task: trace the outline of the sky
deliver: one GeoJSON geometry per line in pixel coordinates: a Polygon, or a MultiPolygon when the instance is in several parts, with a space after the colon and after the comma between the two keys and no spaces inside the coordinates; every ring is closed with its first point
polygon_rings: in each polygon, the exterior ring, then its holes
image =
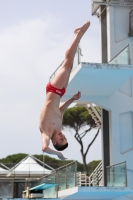
{"type": "MultiPolygon", "coordinates": [[[[41,147],[41,135],[39,131],[39,118],[40,112],[45,100],[45,87],[49,80],[49,78],[63,60],[65,51],[73,38],[73,32],[75,28],[79,27],[88,20],[92,21],[89,29],[85,34],[80,43],[83,55],[82,60],[84,62],[100,62],[100,42],[99,19],[95,16],[91,15],[91,0],[69,0],[65,1],[61,0],[0,0],[0,80],[0,158],[2,158],[12,154],[20,153],[35,154],[42,154],[41,147]]],[[[63,153],[66,158],[82,162],[79,145],[73,136],[74,132],[71,130],[65,129],[63,130],[69,141],[69,147],[63,153]]],[[[101,135],[99,135],[89,152],[87,156],[87,163],[93,160],[97,160],[101,159],[101,135]]],[[[96,130],[94,130],[88,134],[84,140],[85,148],[87,145],[95,135],[96,130]]]]}

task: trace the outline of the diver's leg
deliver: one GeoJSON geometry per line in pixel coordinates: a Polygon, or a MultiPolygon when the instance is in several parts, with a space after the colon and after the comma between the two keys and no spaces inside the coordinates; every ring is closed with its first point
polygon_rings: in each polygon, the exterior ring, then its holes
{"type": "Polygon", "coordinates": [[[81,38],[82,38],[82,37],[87,30],[90,25],[90,22],[89,21],[82,26],[83,27],[78,28],[74,31],[75,35],[74,39],[71,44],[69,48],[67,50],[65,54],[65,57],[63,62],[61,66],[56,73],[55,76],[51,82],[52,85],[57,88],[62,89],[63,87],[66,88],[68,84],[69,78],[73,64],[73,62],[76,50],[81,38]]]}

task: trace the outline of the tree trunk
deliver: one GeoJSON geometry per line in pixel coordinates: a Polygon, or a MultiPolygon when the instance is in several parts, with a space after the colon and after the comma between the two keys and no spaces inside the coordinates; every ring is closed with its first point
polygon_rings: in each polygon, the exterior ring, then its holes
{"type": "Polygon", "coordinates": [[[88,168],[86,161],[86,155],[81,152],[82,153],[82,157],[84,166],[84,170],[85,170],[87,177],[89,175],[88,168]]]}

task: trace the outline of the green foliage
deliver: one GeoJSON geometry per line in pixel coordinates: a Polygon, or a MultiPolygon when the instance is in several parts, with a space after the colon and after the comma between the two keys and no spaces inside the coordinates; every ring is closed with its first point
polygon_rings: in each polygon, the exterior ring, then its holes
{"type": "Polygon", "coordinates": [[[14,165],[18,163],[28,155],[29,154],[19,153],[17,154],[10,155],[5,158],[0,159],[0,162],[4,164],[8,167],[10,168],[14,166],[14,165]]]}
{"type": "MultiPolygon", "coordinates": [[[[0,159],[0,163],[2,163],[6,165],[7,167],[11,168],[17,164],[29,154],[17,153],[19,154],[16,154],[10,155],[5,158],[0,159]]],[[[56,169],[60,167],[69,163],[73,162],[73,160],[62,161],[58,159],[53,158],[49,156],[45,155],[44,158],[44,162],[53,168],[56,169]]],[[[41,161],[43,162],[43,154],[39,155],[32,155],[41,161]]]]}
{"type": "Polygon", "coordinates": [[[90,175],[98,165],[101,161],[102,160],[95,160],[93,161],[88,164],[89,174],[90,175]]]}
{"type": "MultiPolygon", "coordinates": [[[[73,160],[70,160],[62,161],[58,159],[50,157],[50,156],[45,155],[44,158],[44,162],[55,169],[59,168],[60,167],[69,163],[73,162],[73,160]]],[[[43,162],[43,155],[32,155],[41,161],[43,162]]]]}
{"type": "Polygon", "coordinates": [[[68,108],[65,112],[63,118],[63,123],[62,121],[63,126],[67,126],[71,128],[75,128],[73,129],[78,130],[82,127],[86,125],[88,125],[93,128],[97,127],[96,126],[95,122],[94,121],[86,108],[81,106],[82,107],[76,107],[68,108]]]}
{"type": "Polygon", "coordinates": [[[82,163],[78,162],[77,163],[77,171],[80,172],[84,172],[84,165],[82,163]]]}
{"type": "MultiPolygon", "coordinates": [[[[74,160],[70,160],[62,161],[58,159],[53,158],[46,155],[45,154],[44,162],[55,169],[56,169],[69,163],[74,162],[74,160]]],[[[77,162],[77,170],[81,172],[84,170],[83,166],[84,165],[79,162],[77,162]]],[[[43,162],[43,155],[32,155],[41,161],[43,162]]]]}
{"type": "MultiPolygon", "coordinates": [[[[29,154],[19,153],[17,154],[10,155],[5,158],[0,159],[0,163],[2,163],[6,165],[6,166],[10,168],[17,164],[18,163],[28,155],[29,154]]],[[[73,160],[61,161],[61,160],[53,158],[49,156],[45,155],[45,163],[49,165],[55,169],[57,169],[57,168],[65,165],[69,163],[75,161],[73,160]]],[[[94,170],[99,163],[101,161],[93,161],[88,164],[89,168],[89,174],[94,170]]],[[[78,162],[77,163],[77,171],[80,172],[84,172],[84,167],[82,163],[78,162]]],[[[43,161],[43,156],[42,154],[40,155],[32,155],[41,161],[43,161]]]]}

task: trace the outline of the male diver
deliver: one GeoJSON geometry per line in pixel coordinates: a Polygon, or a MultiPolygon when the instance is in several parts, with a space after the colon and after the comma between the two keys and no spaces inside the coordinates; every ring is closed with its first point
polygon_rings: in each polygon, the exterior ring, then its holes
{"type": "Polygon", "coordinates": [[[76,35],[75,36],[70,46],[66,51],[64,60],[61,66],[56,73],[55,76],[51,82],[47,84],[46,89],[46,99],[43,107],[40,114],[40,123],[39,127],[42,135],[42,151],[47,153],[50,154],[57,155],[61,160],[65,160],[66,159],[60,151],[64,150],[69,145],[65,136],[62,132],[62,124],[63,116],[64,112],[72,102],[79,99],[81,95],[80,91],[62,105],[60,107],[60,99],[64,94],[66,90],[68,83],[71,70],[73,66],[73,62],[76,50],[81,38],[87,30],[90,25],[90,21],[87,21],[84,25],[79,28],[75,29],[74,34],[76,35]],[[49,147],[50,140],[52,141],[53,145],[57,151],[54,150],[50,148],[49,147]]]}

